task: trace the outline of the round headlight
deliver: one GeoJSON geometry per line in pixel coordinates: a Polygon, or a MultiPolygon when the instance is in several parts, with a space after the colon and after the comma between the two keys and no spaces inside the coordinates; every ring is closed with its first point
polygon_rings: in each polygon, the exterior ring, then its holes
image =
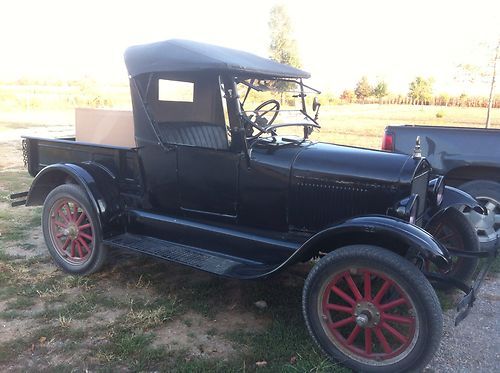
{"type": "Polygon", "coordinates": [[[435,202],[436,206],[439,206],[443,200],[445,187],[444,178],[445,177],[440,176],[437,180],[434,186],[433,193],[433,194],[435,198],[435,202]]]}

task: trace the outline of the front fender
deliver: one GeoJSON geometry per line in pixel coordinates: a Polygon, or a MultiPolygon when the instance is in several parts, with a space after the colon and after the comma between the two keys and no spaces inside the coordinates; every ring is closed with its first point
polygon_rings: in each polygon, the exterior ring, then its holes
{"type": "Polygon", "coordinates": [[[348,244],[352,243],[362,235],[370,241],[364,243],[374,243],[381,238],[388,241],[405,243],[409,247],[417,251],[421,256],[437,265],[440,268],[448,268],[450,257],[448,251],[426,231],[419,227],[397,218],[380,215],[371,215],[352,218],[334,226],[328,228],[316,234],[307,240],[294,255],[296,255],[304,259],[314,252],[322,242],[340,239],[348,244]]]}
{"type": "Polygon", "coordinates": [[[429,226],[432,221],[440,216],[448,209],[452,207],[458,208],[464,205],[475,210],[479,213],[484,214],[486,213],[481,205],[471,196],[467,193],[459,189],[449,186],[445,186],[443,197],[441,204],[428,209],[424,215],[423,220],[423,227],[426,228],[429,226]]]}
{"type": "Polygon", "coordinates": [[[59,163],[47,166],[38,173],[33,181],[28,193],[26,206],[42,205],[49,192],[59,185],[70,182],[75,183],[84,189],[87,194],[92,205],[97,213],[98,223],[104,233],[122,209],[118,196],[118,190],[116,186],[116,182],[111,174],[98,165],[89,162],[80,164],[59,163]]]}

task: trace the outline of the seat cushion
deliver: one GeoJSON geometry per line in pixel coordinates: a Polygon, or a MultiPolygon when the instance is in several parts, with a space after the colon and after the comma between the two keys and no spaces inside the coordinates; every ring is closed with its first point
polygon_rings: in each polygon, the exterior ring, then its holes
{"type": "Polygon", "coordinates": [[[165,143],[187,145],[215,149],[228,149],[228,143],[226,131],[223,125],[201,122],[162,122],[157,124],[161,139],[165,143]]]}

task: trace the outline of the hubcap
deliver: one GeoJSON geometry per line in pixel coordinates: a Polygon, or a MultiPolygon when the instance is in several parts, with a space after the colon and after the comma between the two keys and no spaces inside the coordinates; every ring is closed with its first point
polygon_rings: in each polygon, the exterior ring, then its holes
{"type": "Polygon", "coordinates": [[[462,208],[462,212],[469,220],[475,228],[480,242],[482,244],[493,242],[497,240],[497,237],[500,237],[500,203],[492,198],[486,197],[477,197],[478,202],[484,207],[487,213],[486,215],[479,213],[472,209],[466,208],[462,208]]]}
{"type": "Polygon", "coordinates": [[[365,268],[338,273],[326,282],[322,288],[321,296],[318,301],[318,309],[323,329],[330,340],[338,349],[354,360],[373,365],[386,365],[399,361],[409,354],[415,345],[419,333],[418,320],[415,316],[415,308],[407,293],[400,288],[393,279],[384,274],[365,268]]]}
{"type": "Polygon", "coordinates": [[[50,211],[49,233],[50,239],[58,254],[62,259],[70,264],[76,265],[81,265],[89,260],[94,249],[94,227],[88,213],[83,206],[73,199],[67,198],[61,198],[52,207],[50,211]]]}

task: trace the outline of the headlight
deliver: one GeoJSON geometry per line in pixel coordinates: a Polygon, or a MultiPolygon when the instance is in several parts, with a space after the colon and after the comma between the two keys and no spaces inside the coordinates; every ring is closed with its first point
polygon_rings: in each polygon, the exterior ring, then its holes
{"type": "Polygon", "coordinates": [[[429,182],[429,191],[431,202],[437,206],[438,206],[442,203],[444,195],[445,186],[444,177],[442,176],[437,177],[439,178],[434,179],[429,182]]]}

